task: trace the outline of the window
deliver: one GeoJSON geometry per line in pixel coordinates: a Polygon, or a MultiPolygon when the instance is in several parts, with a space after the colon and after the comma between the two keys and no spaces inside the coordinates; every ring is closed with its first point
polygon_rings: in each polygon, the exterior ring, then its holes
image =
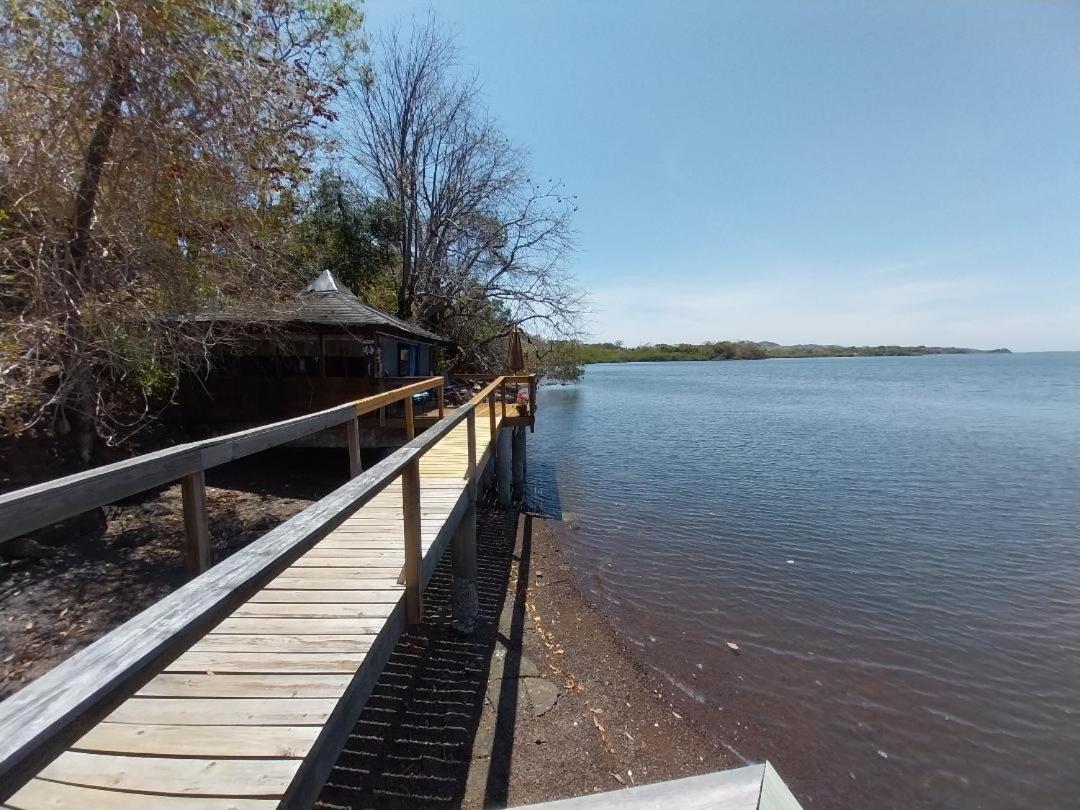
{"type": "Polygon", "coordinates": [[[397,376],[404,377],[413,375],[413,371],[415,352],[415,347],[408,344],[398,343],[398,363],[397,376]]]}

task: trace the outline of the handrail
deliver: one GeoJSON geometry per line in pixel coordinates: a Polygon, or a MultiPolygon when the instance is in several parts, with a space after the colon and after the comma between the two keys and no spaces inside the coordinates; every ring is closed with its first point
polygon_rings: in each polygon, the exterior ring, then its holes
{"type": "Polygon", "coordinates": [[[360,415],[411,397],[414,393],[443,388],[443,377],[430,377],[410,385],[342,404],[333,408],[196,442],[179,445],[88,470],[0,495],[0,542],[22,535],[81,513],[254,453],[346,423],[360,415]]]}
{"type": "Polygon", "coordinates": [[[44,765],[72,743],[197,639],[385,488],[474,412],[478,403],[470,402],[350,481],[91,644],[0,703],[0,726],[5,732],[0,738],[0,802],[6,800],[44,765]]]}

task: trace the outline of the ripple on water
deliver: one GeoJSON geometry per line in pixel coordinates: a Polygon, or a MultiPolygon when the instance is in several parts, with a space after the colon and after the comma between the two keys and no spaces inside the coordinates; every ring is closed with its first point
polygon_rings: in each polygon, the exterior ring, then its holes
{"type": "Polygon", "coordinates": [[[580,577],[646,661],[700,709],[700,718],[750,756],[768,757],[818,806],[1068,806],[1080,790],[1080,574],[1080,353],[1065,354],[593,366],[580,387],[542,390],[538,426],[530,453],[530,496],[544,513],[573,522],[571,553],[580,577]],[[743,654],[734,657],[725,644],[737,639],[743,654]]]}

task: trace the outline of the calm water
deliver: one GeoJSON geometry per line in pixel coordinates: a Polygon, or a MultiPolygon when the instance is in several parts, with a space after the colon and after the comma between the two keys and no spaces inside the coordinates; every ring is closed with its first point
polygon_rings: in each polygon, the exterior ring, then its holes
{"type": "Polygon", "coordinates": [[[529,457],[530,499],[572,525],[571,552],[582,583],[627,639],[701,723],[743,758],[771,758],[799,795],[817,807],[1080,807],[1080,353],[1069,353],[590,366],[580,386],[543,389],[529,457]]]}

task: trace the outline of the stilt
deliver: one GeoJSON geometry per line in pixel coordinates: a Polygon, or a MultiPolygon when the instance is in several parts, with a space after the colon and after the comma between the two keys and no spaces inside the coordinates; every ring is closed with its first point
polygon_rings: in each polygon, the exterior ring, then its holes
{"type": "Polygon", "coordinates": [[[527,434],[524,427],[514,427],[512,438],[512,497],[518,503],[523,500],[525,487],[527,434]]]}
{"type": "Polygon", "coordinates": [[[477,584],[476,507],[478,487],[477,454],[475,427],[475,413],[470,413],[467,420],[468,442],[466,495],[468,499],[468,507],[454,535],[452,543],[452,581],[451,605],[454,631],[464,635],[474,632],[479,615],[477,584]]]}
{"type": "Polygon", "coordinates": [[[512,475],[511,438],[509,430],[499,429],[498,434],[498,452],[496,460],[497,503],[502,508],[509,508],[512,504],[512,475]]]}

